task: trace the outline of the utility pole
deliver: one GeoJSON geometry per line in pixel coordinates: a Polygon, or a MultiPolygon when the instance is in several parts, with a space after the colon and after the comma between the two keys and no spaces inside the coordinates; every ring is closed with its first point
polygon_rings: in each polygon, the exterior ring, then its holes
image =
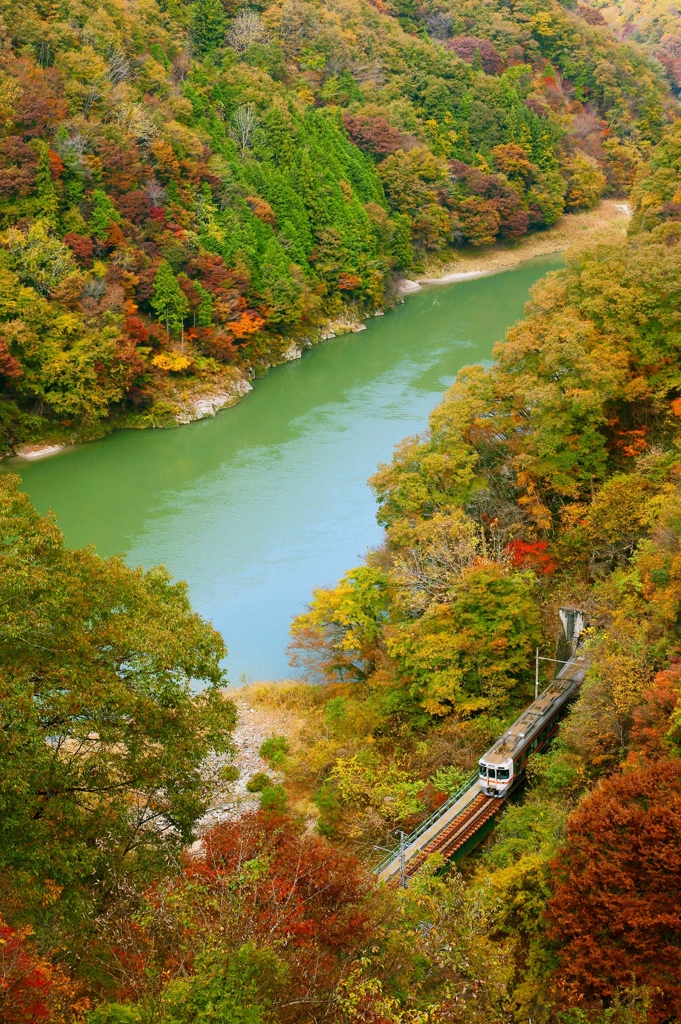
{"type": "MultiPolygon", "coordinates": [[[[394,834],[399,835],[400,842],[399,849],[399,871],[400,887],[406,889],[408,885],[406,870],[406,855],[405,840],[408,834],[403,831],[397,829],[394,834]]],[[[377,845],[373,849],[385,851],[391,855],[391,862],[394,862],[394,848],[390,849],[377,845]]]]}
{"type": "Polygon", "coordinates": [[[539,648],[536,648],[535,667],[535,701],[539,695],[539,662],[542,661],[553,662],[551,663],[564,665],[568,663],[567,661],[540,656],[539,652],[539,648]]]}
{"type": "Polygon", "coordinates": [[[406,832],[399,830],[400,842],[400,887],[406,890],[407,886],[406,866],[405,851],[405,842],[406,832]]]}
{"type": "Polygon", "coordinates": [[[537,646],[536,650],[535,673],[535,701],[538,697],[539,693],[539,649],[537,646]]]}

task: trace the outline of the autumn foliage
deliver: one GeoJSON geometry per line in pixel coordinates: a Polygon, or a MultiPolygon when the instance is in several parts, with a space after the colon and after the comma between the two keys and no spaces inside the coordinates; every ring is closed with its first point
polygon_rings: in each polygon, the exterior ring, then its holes
{"type": "Polygon", "coordinates": [[[533,542],[525,541],[519,538],[515,538],[507,544],[507,551],[513,563],[518,566],[527,566],[543,574],[550,574],[557,568],[557,564],[550,556],[548,552],[548,545],[546,541],[537,541],[533,542]]]}
{"type": "MultiPolygon", "coordinates": [[[[260,951],[273,969],[267,979],[263,976],[257,995],[276,1006],[276,1021],[293,1024],[323,1016],[333,1000],[335,987],[372,932],[371,884],[357,860],[336,850],[322,837],[304,831],[297,821],[284,813],[253,812],[219,825],[204,837],[202,853],[187,858],[181,874],[149,888],[144,914],[123,913],[110,927],[107,942],[112,952],[111,970],[118,979],[118,998],[124,1000],[137,999],[154,989],[146,979],[157,977],[172,983],[186,977],[195,992],[212,982],[202,974],[206,953],[227,964],[247,951],[260,951]]],[[[170,997],[161,990],[161,1002],[170,997]]]]}
{"type": "Polygon", "coordinates": [[[73,982],[65,970],[53,962],[51,958],[40,953],[33,938],[33,930],[29,925],[19,929],[11,927],[0,914],[0,1018],[4,1024],[68,1024],[82,1019],[89,1006],[88,1000],[79,996],[79,985],[73,982]]]}
{"type": "MultiPolygon", "coordinates": [[[[190,883],[199,883],[216,893],[230,887],[248,885],[249,918],[241,923],[244,940],[282,944],[289,967],[289,984],[303,1005],[318,997],[317,988],[331,987],[340,974],[345,957],[359,949],[368,936],[370,885],[358,861],[340,852],[319,836],[307,834],[290,817],[258,813],[218,826],[205,839],[205,856],[188,862],[184,875],[190,883]],[[258,866],[249,878],[248,865],[258,866]]],[[[303,1009],[284,1019],[303,1019],[303,1009]]]]}
{"type": "Polygon", "coordinates": [[[652,684],[644,695],[644,699],[634,712],[632,734],[632,744],[638,751],[642,751],[649,758],[656,758],[668,754],[676,731],[673,722],[672,717],[681,697],[681,662],[676,659],[669,669],[657,673],[652,684]]]}
{"type": "Polygon", "coordinates": [[[463,60],[472,64],[477,53],[480,59],[481,67],[488,75],[499,75],[503,69],[503,62],[493,43],[489,39],[461,36],[448,41],[447,48],[453,51],[463,60]]]}
{"type": "Polygon", "coordinates": [[[399,131],[391,126],[385,118],[381,116],[352,115],[344,111],[344,123],[350,137],[359,148],[373,153],[380,158],[405,147],[405,141],[399,131]]]}
{"type": "MultiPolygon", "coordinates": [[[[631,180],[671,113],[660,66],[589,27],[584,4],[579,17],[535,0],[520,14],[495,0],[496,12],[471,0],[452,10],[409,4],[341,2],[339,10],[305,0],[292,22],[275,1],[252,8],[218,0],[198,0],[188,5],[84,1],[27,0],[5,4],[0,62],[0,318],[10,363],[2,350],[0,437],[6,447],[43,437],[89,438],[128,418],[144,426],[172,423],[183,400],[172,370],[152,360],[178,343],[190,349],[192,389],[231,386],[240,374],[260,373],[280,360],[291,344],[313,343],[346,306],[354,319],[384,307],[392,273],[418,267],[426,254],[440,260],[460,244],[485,245],[554,224],[564,210],[593,206],[608,187],[614,195],[631,180]],[[126,333],[125,306],[132,302],[153,344],[126,333]],[[230,284],[201,268],[219,260],[230,284]]],[[[664,37],[659,59],[679,62],[673,37],[664,37]]],[[[672,190],[663,208],[678,207],[672,190]]]]}
{"type": "MultiPolygon", "coordinates": [[[[367,316],[390,299],[394,276],[447,261],[457,248],[516,239],[634,186],[631,239],[575,252],[533,292],[526,316],[494,351],[494,366],[463,369],[423,434],[404,442],[373,480],[388,542],[332,589],[320,589],[293,625],[295,662],[326,685],[292,684],[291,701],[306,726],[276,764],[276,786],[245,780],[261,809],[219,825],[192,846],[214,790],[209,765],[228,755],[235,711],[221,693],[223,643],[162,569],[145,572],[65,548],[52,520],[40,520],[9,476],[0,490],[0,1024],[75,1024],[94,1005],[87,1024],[479,1024],[516,1021],[621,1024],[609,1011],[638,991],[650,998],[649,1024],[681,1019],[681,762],[678,751],[681,630],[680,427],[681,131],[661,69],[643,50],[615,40],[594,8],[546,0],[457,0],[457,4],[269,2],[9,0],[0,23],[0,453],[39,437],[90,438],[120,422],[173,423],[181,393],[260,374],[294,347],[315,343],[329,319],[367,316]],[[570,600],[593,609],[589,674],[550,754],[533,757],[525,802],[504,809],[494,839],[467,874],[420,874],[406,891],[385,891],[347,851],[362,851],[368,873],[399,828],[408,830],[468,779],[479,757],[533,695],[535,648],[551,653],[556,604],[570,600]]],[[[665,33],[656,52],[675,82],[681,81],[681,38],[665,33]]]]}
{"type": "Polygon", "coordinates": [[[235,337],[239,339],[244,339],[256,333],[263,328],[265,323],[264,319],[257,314],[251,311],[247,311],[239,317],[239,319],[229,323],[228,328],[235,337]]]}
{"type": "Polygon", "coordinates": [[[681,1013],[681,764],[681,760],[669,758],[627,769],[600,784],[569,819],[567,843],[552,866],[554,891],[548,905],[549,936],[560,945],[556,985],[562,1000],[569,1005],[598,1000],[612,1001],[616,994],[634,986],[646,986],[652,998],[649,1024],[676,1019],[681,1013]]]}

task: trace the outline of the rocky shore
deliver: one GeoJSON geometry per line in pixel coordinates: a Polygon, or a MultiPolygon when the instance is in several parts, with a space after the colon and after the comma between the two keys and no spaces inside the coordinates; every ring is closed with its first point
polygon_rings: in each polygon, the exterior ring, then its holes
{"type": "Polygon", "coordinates": [[[227,693],[237,706],[238,723],[233,736],[235,755],[212,756],[207,759],[204,768],[205,776],[210,783],[213,793],[211,804],[198,826],[199,833],[205,832],[221,822],[234,819],[259,807],[259,796],[248,792],[246,787],[249,780],[257,773],[264,772],[275,782],[281,781],[281,775],[270,767],[259,755],[259,750],[264,740],[274,734],[290,735],[297,730],[289,715],[272,707],[265,707],[257,698],[257,684],[227,693]],[[228,765],[238,769],[239,775],[235,781],[221,779],[221,773],[228,765]]]}

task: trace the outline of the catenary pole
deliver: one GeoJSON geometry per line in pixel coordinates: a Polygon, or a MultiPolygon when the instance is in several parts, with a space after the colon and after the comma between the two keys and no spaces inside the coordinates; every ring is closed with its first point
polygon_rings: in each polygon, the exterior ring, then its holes
{"type": "Polygon", "coordinates": [[[406,866],[405,851],[405,840],[406,834],[403,830],[399,832],[400,840],[400,884],[401,888],[407,888],[406,866]]]}
{"type": "Polygon", "coordinates": [[[535,701],[538,697],[539,693],[539,649],[537,646],[536,650],[535,669],[535,701]]]}

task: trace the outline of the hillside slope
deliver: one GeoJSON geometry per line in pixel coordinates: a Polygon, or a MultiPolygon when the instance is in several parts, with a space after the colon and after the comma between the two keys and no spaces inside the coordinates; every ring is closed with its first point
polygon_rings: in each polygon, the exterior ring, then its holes
{"type": "Polygon", "coordinates": [[[459,246],[512,239],[555,222],[562,211],[592,206],[601,195],[625,192],[669,115],[669,98],[659,65],[549,0],[520,4],[419,5],[337,0],[325,5],[298,0],[248,7],[212,0],[154,2],[2,1],[0,65],[0,434],[2,446],[49,436],[67,440],[97,436],[114,425],[172,424],[185,403],[204,392],[226,402],[243,390],[246,379],[315,342],[328,319],[357,318],[384,304],[390,277],[459,246]]]}

